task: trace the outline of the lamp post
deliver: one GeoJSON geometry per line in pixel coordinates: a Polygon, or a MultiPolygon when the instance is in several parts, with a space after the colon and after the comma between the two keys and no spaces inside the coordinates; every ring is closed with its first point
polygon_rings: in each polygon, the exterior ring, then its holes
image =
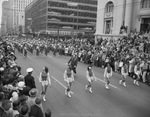
{"type": "MultiPolygon", "coordinates": [[[[80,4],[71,2],[66,4],[71,7],[77,7],[77,26],[76,24],[77,30],[76,28],[77,32],[77,35],[76,36],[78,36],[78,15],[79,11],[78,13],[79,7],[78,8],[79,5],[80,4]]],[[[73,19],[73,36],[74,34],[74,17],[73,19]]],[[[74,14],[74,16],[75,16],[75,15],[74,14]]],[[[77,38],[78,37],[76,37],[76,38],[77,38]]]]}

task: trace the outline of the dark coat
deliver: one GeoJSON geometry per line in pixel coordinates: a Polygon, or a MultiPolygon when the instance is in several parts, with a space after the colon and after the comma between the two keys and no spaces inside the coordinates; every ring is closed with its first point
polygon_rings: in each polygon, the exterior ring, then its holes
{"type": "Polygon", "coordinates": [[[24,77],[25,83],[25,85],[31,88],[32,90],[32,88],[36,88],[35,83],[34,77],[32,76],[30,75],[32,74],[29,74],[24,77]]]}
{"type": "Polygon", "coordinates": [[[11,113],[6,113],[4,109],[1,107],[0,108],[0,117],[12,117],[11,113]]]}
{"type": "Polygon", "coordinates": [[[30,116],[28,117],[44,117],[44,115],[41,108],[39,106],[35,105],[33,105],[32,107],[31,105],[30,116]]]}
{"type": "Polygon", "coordinates": [[[73,57],[69,60],[68,64],[72,66],[73,67],[77,66],[75,67],[77,67],[78,62],[78,58],[77,57],[73,57]]]}
{"type": "Polygon", "coordinates": [[[7,117],[7,114],[1,106],[0,109],[0,117],[7,117]]]}

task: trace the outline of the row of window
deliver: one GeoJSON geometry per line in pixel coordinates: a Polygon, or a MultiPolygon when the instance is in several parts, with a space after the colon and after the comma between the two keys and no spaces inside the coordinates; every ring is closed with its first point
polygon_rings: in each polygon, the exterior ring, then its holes
{"type": "Polygon", "coordinates": [[[75,25],[63,24],[49,23],[47,24],[48,28],[68,28],[73,29],[74,26],[74,29],[77,29],[78,26],[78,29],[93,29],[95,27],[91,26],[85,26],[87,25],[83,26],[77,25],[79,26],[75,25]]]}
{"type": "Polygon", "coordinates": [[[55,7],[66,8],[77,9],[81,10],[94,11],[96,12],[97,11],[97,7],[88,6],[84,5],[80,5],[80,4],[77,6],[70,6],[65,3],[62,3],[49,1],[48,4],[49,7],[55,7]]]}
{"type": "Polygon", "coordinates": [[[141,0],[141,8],[150,8],[150,0],[141,0]]]}
{"type": "Polygon", "coordinates": [[[96,20],[84,19],[74,18],[70,18],[56,17],[48,16],[48,19],[56,19],[56,22],[58,20],[60,22],[67,22],[78,23],[76,22],[80,23],[89,24],[91,22],[96,22],[96,20]]]}
{"type": "Polygon", "coordinates": [[[64,10],[54,9],[48,8],[48,12],[51,13],[61,15],[74,16],[88,17],[92,18],[96,18],[97,16],[97,14],[95,13],[84,12],[72,11],[68,11],[64,10]]]}
{"type": "Polygon", "coordinates": [[[65,1],[74,2],[87,4],[97,5],[97,0],[62,0],[65,1]]]}

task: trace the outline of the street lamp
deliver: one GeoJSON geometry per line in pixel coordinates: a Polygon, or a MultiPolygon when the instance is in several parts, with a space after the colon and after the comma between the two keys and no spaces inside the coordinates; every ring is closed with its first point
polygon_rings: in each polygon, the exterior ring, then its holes
{"type": "MultiPolygon", "coordinates": [[[[77,34],[76,37],[78,34],[78,9],[79,9],[78,5],[79,7],[78,3],[75,3],[71,2],[66,4],[71,7],[77,7],[77,34]]],[[[73,36],[74,34],[74,17],[73,19],[73,36]]],[[[73,14],[70,15],[74,16],[74,12],[73,14]]]]}

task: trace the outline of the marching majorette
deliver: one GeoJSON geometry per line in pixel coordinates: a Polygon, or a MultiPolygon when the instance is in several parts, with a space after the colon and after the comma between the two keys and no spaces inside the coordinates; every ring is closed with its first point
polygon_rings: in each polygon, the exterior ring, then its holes
{"type": "Polygon", "coordinates": [[[42,93],[41,93],[43,96],[43,100],[46,101],[45,97],[48,85],[52,86],[51,85],[51,81],[49,72],[48,67],[45,66],[43,69],[44,70],[40,73],[39,82],[41,83],[42,89],[42,93]]]}
{"type": "Polygon", "coordinates": [[[105,87],[107,89],[109,89],[110,79],[112,76],[112,69],[109,63],[107,63],[107,67],[106,65],[104,72],[104,77],[106,82],[105,87]]]}
{"type": "Polygon", "coordinates": [[[136,76],[136,79],[132,82],[136,85],[139,86],[139,82],[141,74],[142,74],[140,64],[140,62],[139,62],[135,65],[134,70],[134,72],[136,76]]]}
{"type": "Polygon", "coordinates": [[[72,82],[74,82],[74,76],[73,71],[71,66],[69,65],[67,69],[66,71],[65,69],[64,76],[64,81],[65,81],[67,85],[67,89],[65,91],[65,95],[68,95],[66,96],[71,97],[71,90],[72,82]]]}
{"type": "Polygon", "coordinates": [[[85,86],[86,91],[88,89],[91,94],[92,92],[92,84],[95,79],[96,82],[96,78],[92,69],[92,65],[91,65],[87,67],[86,76],[88,81],[88,85],[85,86]]]}
{"type": "Polygon", "coordinates": [[[119,81],[120,86],[122,83],[125,88],[126,86],[126,78],[128,75],[128,68],[127,64],[124,63],[121,69],[122,78],[123,79],[119,81]]]}

